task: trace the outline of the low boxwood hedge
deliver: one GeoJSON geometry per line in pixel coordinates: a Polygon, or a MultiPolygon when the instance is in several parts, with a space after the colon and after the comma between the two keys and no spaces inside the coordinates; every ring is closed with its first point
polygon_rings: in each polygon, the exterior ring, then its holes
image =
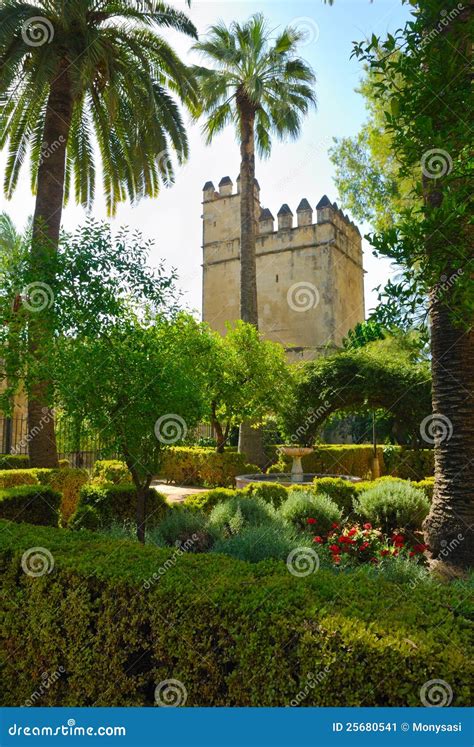
{"type": "Polygon", "coordinates": [[[443,679],[453,691],[452,706],[469,706],[472,671],[469,654],[470,630],[466,584],[439,585],[430,581],[409,588],[363,572],[338,573],[321,569],[305,577],[292,576],[283,561],[267,561],[253,565],[220,555],[194,555],[125,541],[104,540],[88,532],[76,534],[66,530],[0,523],[0,555],[5,612],[1,645],[6,655],[1,696],[3,706],[21,706],[29,699],[43,672],[65,672],[49,686],[37,706],[153,706],[156,686],[168,679],[180,680],[187,693],[187,706],[288,706],[303,692],[305,706],[420,706],[420,688],[431,679],[443,679]],[[47,548],[55,562],[51,572],[34,578],[22,572],[21,557],[31,547],[47,548]],[[308,687],[309,678],[317,676],[317,687],[308,687]]]}
{"type": "Polygon", "coordinates": [[[0,471],[0,488],[8,488],[23,485],[37,485],[39,482],[35,469],[4,469],[0,471]]]}
{"type": "MultiPolygon", "coordinates": [[[[122,484],[104,483],[99,484],[87,483],[81,488],[79,503],[69,522],[69,527],[73,529],[103,529],[109,527],[115,523],[136,523],[137,490],[132,484],[126,483],[122,484]]],[[[169,507],[165,496],[150,487],[146,499],[147,527],[155,526],[163,519],[169,507]]]]}
{"type": "Polygon", "coordinates": [[[182,485],[190,484],[195,486],[216,487],[233,487],[235,483],[235,477],[240,474],[259,473],[260,469],[256,465],[248,464],[245,455],[232,451],[227,451],[223,453],[218,453],[211,448],[201,447],[170,447],[164,451],[160,472],[160,476],[170,482],[182,485]]]}
{"type": "Polygon", "coordinates": [[[30,524],[58,526],[58,522],[61,494],[50,487],[38,485],[23,485],[0,490],[0,518],[21,523],[25,522],[30,524]]]}
{"type": "Polygon", "coordinates": [[[0,455],[0,470],[13,469],[25,469],[29,467],[29,457],[26,455],[21,455],[7,454],[5,455],[0,455]]]}

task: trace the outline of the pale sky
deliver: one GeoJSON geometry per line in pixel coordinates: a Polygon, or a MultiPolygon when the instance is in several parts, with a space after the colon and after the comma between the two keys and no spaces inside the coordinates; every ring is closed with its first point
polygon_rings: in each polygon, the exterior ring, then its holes
{"type": "MultiPolygon", "coordinates": [[[[306,196],[313,208],[325,192],[332,201],[340,201],[333,182],[333,167],[327,155],[333,137],[351,136],[357,133],[366,116],[362,97],[354,92],[362,73],[361,65],[350,57],[353,43],[373,34],[383,35],[402,26],[409,15],[409,9],[398,0],[336,0],[332,8],[320,0],[289,2],[270,0],[266,2],[193,0],[189,15],[202,35],[215,20],[244,20],[255,11],[263,12],[276,30],[290,24],[306,30],[307,38],[299,53],[312,65],[317,77],[318,110],[305,120],[302,135],[298,141],[283,144],[276,141],[270,159],[257,162],[257,177],[260,183],[262,206],[269,208],[275,216],[282,203],[287,202],[294,212],[301,199],[306,196]]],[[[217,138],[211,147],[205,147],[200,125],[189,123],[190,159],[177,173],[176,183],[169,189],[164,188],[156,200],[145,199],[135,206],[122,203],[112,224],[115,228],[127,224],[155,242],[150,264],[163,260],[177,269],[186,307],[201,312],[201,211],[202,187],[207,180],[212,180],[216,187],[222,176],[229,175],[235,182],[239,169],[239,147],[230,128],[217,138]]],[[[0,192],[0,211],[6,210],[20,229],[33,211],[34,201],[29,188],[29,173],[25,167],[15,197],[8,202],[0,192]]],[[[366,314],[377,299],[371,289],[387,280],[391,271],[389,261],[374,258],[368,245],[364,243],[366,314]]],[[[71,231],[85,219],[85,211],[70,204],[63,213],[63,226],[71,231]]],[[[189,53],[190,41],[170,31],[169,37],[177,51],[191,62],[200,60],[194,53],[189,53]]],[[[97,218],[106,218],[104,203],[99,197],[90,213],[97,218]]],[[[0,172],[3,180],[5,156],[0,154],[0,172]]],[[[186,9],[184,0],[175,0],[174,5],[186,9]]],[[[370,227],[359,226],[362,234],[370,227]]]]}

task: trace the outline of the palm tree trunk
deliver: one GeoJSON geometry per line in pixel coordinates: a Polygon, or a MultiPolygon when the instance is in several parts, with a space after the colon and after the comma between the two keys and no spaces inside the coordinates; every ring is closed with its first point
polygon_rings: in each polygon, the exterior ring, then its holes
{"type": "MultiPolygon", "coordinates": [[[[253,325],[258,328],[257,278],[256,267],[256,250],[255,246],[256,234],[255,193],[255,111],[242,95],[238,100],[240,119],[241,146],[240,187],[240,210],[241,226],[240,249],[240,315],[242,320],[253,325]]],[[[262,466],[267,462],[263,448],[263,434],[261,430],[252,428],[249,422],[245,422],[240,425],[238,451],[244,453],[250,463],[262,466]]]]}
{"type": "Polygon", "coordinates": [[[29,350],[31,359],[34,363],[34,380],[30,382],[28,394],[28,426],[31,439],[29,443],[30,463],[32,467],[58,467],[58,462],[53,415],[49,405],[50,384],[47,367],[48,349],[51,340],[52,324],[51,306],[55,271],[55,260],[58,244],[63,204],[66,161],[66,150],[73,108],[68,71],[69,63],[63,59],[56,77],[51,85],[47,107],[43,137],[43,154],[38,173],[37,195],[34,215],[31,254],[32,283],[41,283],[45,292],[46,306],[30,313],[29,332],[29,350]]]}
{"type": "Polygon", "coordinates": [[[427,543],[430,547],[431,563],[433,567],[446,572],[464,569],[473,564],[474,486],[472,475],[474,468],[474,328],[466,330],[458,326],[454,326],[448,304],[441,302],[433,290],[431,302],[433,405],[433,429],[439,429],[435,447],[435,490],[430,512],[424,524],[427,543]]]}

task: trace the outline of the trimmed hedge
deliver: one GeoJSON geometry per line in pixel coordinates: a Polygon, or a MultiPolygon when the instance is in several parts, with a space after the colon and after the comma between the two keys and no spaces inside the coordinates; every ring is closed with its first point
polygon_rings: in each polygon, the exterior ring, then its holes
{"type": "Polygon", "coordinates": [[[0,471],[0,488],[8,488],[23,485],[37,485],[39,482],[35,469],[5,469],[0,471]]]}
{"type": "Polygon", "coordinates": [[[115,484],[126,483],[132,482],[132,477],[125,462],[115,459],[113,460],[97,460],[94,465],[92,477],[99,482],[111,482],[115,484]]]}
{"type": "Polygon", "coordinates": [[[164,451],[160,472],[160,476],[170,482],[183,485],[188,484],[209,487],[232,487],[235,483],[235,477],[240,474],[257,473],[261,471],[256,465],[247,464],[245,455],[231,451],[227,451],[221,454],[210,448],[200,447],[171,447],[164,451]]]}
{"type": "Polygon", "coordinates": [[[49,487],[37,485],[24,485],[0,490],[0,518],[20,523],[26,522],[30,524],[58,526],[58,522],[61,494],[49,487]]]}
{"type": "Polygon", "coordinates": [[[9,455],[0,455],[0,470],[13,469],[17,470],[22,469],[27,469],[29,466],[29,457],[26,455],[9,455]]]}
{"type": "Polygon", "coordinates": [[[252,565],[220,555],[197,555],[164,549],[49,528],[36,528],[0,522],[0,559],[5,571],[2,577],[5,616],[2,631],[5,666],[3,674],[2,706],[22,706],[30,697],[43,672],[66,671],[44,693],[37,706],[153,706],[156,685],[170,678],[179,680],[187,691],[187,706],[288,706],[301,691],[307,693],[304,706],[420,706],[420,687],[431,679],[444,679],[453,690],[452,706],[469,706],[472,668],[466,584],[439,585],[432,581],[421,582],[409,590],[366,571],[339,573],[322,569],[306,577],[294,577],[280,560],[252,565]],[[54,570],[34,579],[21,570],[21,555],[32,546],[47,548],[54,558],[54,570]],[[317,687],[308,687],[309,677],[321,672],[317,687]]]}
{"type": "MultiPolygon", "coordinates": [[[[313,453],[303,457],[302,462],[304,471],[310,473],[340,475],[350,475],[370,480],[372,476],[372,469],[373,447],[369,445],[325,445],[317,444],[313,453]]],[[[377,451],[381,474],[388,474],[406,479],[421,480],[434,474],[434,451],[429,449],[412,450],[402,446],[378,446],[377,451]]],[[[278,463],[270,468],[269,472],[287,472],[291,470],[292,459],[281,454],[278,463]]]]}
{"type": "MultiPolygon", "coordinates": [[[[89,483],[81,487],[79,503],[69,522],[69,527],[73,529],[104,529],[115,523],[136,523],[136,509],[137,497],[136,488],[131,484],[126,483],[117,485],[110,483],[93,484],[89,483]]],[[[150,488],[146,497],[147,527],[155,526],[162,520],[169,509],[166,496],[150,488]]]]}
{"type": "Polygon", "coordinates": [[[63,523],[67,522],[76,509],[79,501],[79,490],[89,479],[87,470],[63,467],[59,469],[41,468],[33,468],[21,470],[0,470],[0,488],[6,488],[23,485],[39,485],[48,486],[61,493],[61,515],[63,523]]]}

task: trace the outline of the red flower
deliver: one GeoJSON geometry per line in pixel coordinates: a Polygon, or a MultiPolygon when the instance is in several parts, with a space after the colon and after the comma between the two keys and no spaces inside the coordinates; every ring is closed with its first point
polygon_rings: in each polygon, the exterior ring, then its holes
{"type": "Polygon", "coordinates": [[[416,555],[416,553],[412,551],[409,552],[409,557],[412,557],[416,555]]]}
{"type": "Polygon", "coordinates": [[[316,524],[317,522],[317,520],[313,518],[308,518],[307,520],[307,524],[316,524]]]}
{"type": "Polygon", "coordinates": [[[334,555],[333,557],[333,561],[335,564],[339,564],[341,560],[341,556],[339,555],[334,555]]]}
{"type": "Polygon", "coordinates": [[[357,532],[357,528],[353,528],[348,532],[348,536],[350,537],[354,536],[357,532]]]}
{"type": "Polygon", "coordinates": [[[393,541],[395,545],[402,545],[404,542],[404,536],[400,534],[393,534],[392,537],[392,541],[393,541]]]}
{"type": "Polygon", "coordinates": [[[363,526],[364,529],[368,530],[372,529],[372,527],[371,523],[365,523],[363,526]]]}
{"type": "Polygon", "coordinates": [[[360,546],[360,551],[366,550],[369,546],[369,542],[363,542],[360,546]]]}
{"type": "Polygon", "coordinates": [[[378,564],[378,559],[374,557],[370,559],[370,562],[374,564],[378,564]]]}
{"type": "Polygon", "coordinates": [[[418,545],[414,545],[413,550],[416,553],[421,553],[425,552],[428,548],[428,546],[424,544],[416,544],[418,545]]]}
{"type": "Polygon", "coordinates": [[[316,536],[313,538],[313,542],[319,543],[323,543],[324,540],[323,539],[321,536],[316,536]]]}
{"type": "Polygon", "coordinates": [[[340,553],[340,549],[338,545],[334,544],[329,546],[329,550],[333,553],[337,553],[336,554],[340,553]]]}
{"type": "Polygon", "coordinates": [[[333,523],[331,528],[335,529],[338,528],[339,528],[339,524],[335,522],[333,523]]]}
{"type": "Polygon", "coordinates": [[[380,551],[380,555],[384,557],[390,554],[390,551],[386,549],[380,551]]]}

